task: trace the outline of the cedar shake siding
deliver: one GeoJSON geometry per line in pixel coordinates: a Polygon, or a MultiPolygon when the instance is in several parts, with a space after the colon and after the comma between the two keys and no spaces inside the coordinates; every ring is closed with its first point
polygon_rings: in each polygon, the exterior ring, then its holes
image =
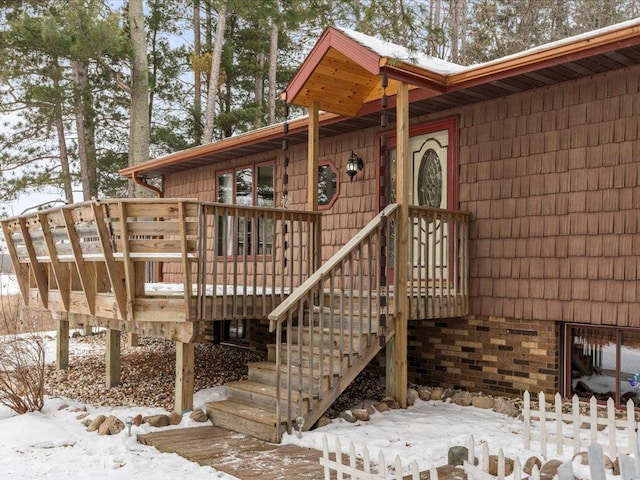
{"type": "Polygon", "coordinates": [[[636,303],[640,295],[640,241],[639,228],[640,187],[638,181],[640,90],[640,66],[511,96],[488,103],[481,103],[462,111],[460,119],[459,188],[460,209],[472,212],[470,235],[470,312],[481,317],[495,316],[523,320],[576,322],[580,323],[640,327],[640,311],[636,303]]]}

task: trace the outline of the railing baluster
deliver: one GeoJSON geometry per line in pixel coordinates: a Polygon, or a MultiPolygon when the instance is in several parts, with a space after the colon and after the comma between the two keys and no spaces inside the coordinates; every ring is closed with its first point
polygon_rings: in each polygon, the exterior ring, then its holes
{"type": "MultiPolygon", "coordinates": [[[[334,332],[334,322],[335,300],[335,291],[334,276],[332,273],[329,277],[329,286],[330,284],[329,293],[330,296],[329,301],[329,325],[328,332],[329,338],[333,338],[334,332]]],[[[333,385],[335,371],[334,366],[334,351],[335,351],[333,342],[329,342],[329,385],[331,389],[333,385]]],[[[338,362],[342,363],[342,357],[338,362]]]]}

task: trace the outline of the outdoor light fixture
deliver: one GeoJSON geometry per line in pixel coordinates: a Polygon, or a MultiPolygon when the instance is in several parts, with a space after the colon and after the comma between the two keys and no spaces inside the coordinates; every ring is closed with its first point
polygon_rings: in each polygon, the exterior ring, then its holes
{"type": "Polygon", "coordinates": [[[362,170],[364,166],[364,163],[362,159],[352,151],[350,156],[347,162],[346,170],[352,183],[354,177],[358,171],[362,170]]]}
{"type": "Polygon", "coordinates": [[[127,416],[129,417],[126,417],[125,423],[128,429],[128,436],[131,436],[131,428],[133,423],[133,419],[131,416],[127,416]]]}
{"type": "Polygon", "coordinates": [[[300,416],[299,415],[296,419],[297,433],[298,438],[301,438],[302,436],[302,429],[304,425],[305,421],[304,417],[300,416]]]}

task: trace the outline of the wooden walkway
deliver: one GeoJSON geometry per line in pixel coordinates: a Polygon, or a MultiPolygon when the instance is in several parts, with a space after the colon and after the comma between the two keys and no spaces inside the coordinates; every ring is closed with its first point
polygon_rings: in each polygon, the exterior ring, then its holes
{"type": "MultiPolygon", "coordinates": [[[[324,472],[319,462],[322,452],[318,450],[291,445],[280,445],[267,442],[239,433],[214,426],[167,430],[137,436],[137,441],[142,444],[152,446],[162,452],[174,453],[203,466],[209,466],[243,480],[324,480],[324,472]]],[[[448,466],[437,467],[439,480],[466,480],[467,476],[461,468],[448,466]]],[[[428,470],[420,474],[420,480],[429,480],[430,476],[428,470]]],[[[348,464],[348,458],[343,454],[343,462],[348,464]]],[[[336,472],[332,471],[331,479],[336,478],[336,472]]]]}
{"type": "Polygon", "coordinates": [[[175,453],[189,460],[204,466],[210,466],[218,470],[232,475],[242,480],[285,480],[294,479],[307,480],[320,480],[324,479],[323,470],[319,463],[320,451],[292,445],[281,445],[265,442],[246,435],[214,426],[167,430],[138,436],[138,442],[155,447],[162,452],[175,453]]]}

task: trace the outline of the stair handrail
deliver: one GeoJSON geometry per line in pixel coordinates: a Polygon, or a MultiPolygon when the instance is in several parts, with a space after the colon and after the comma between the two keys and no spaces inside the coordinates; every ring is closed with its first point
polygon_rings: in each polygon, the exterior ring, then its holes
{"type": "Polygon", "coordinates": [[[389,217],[398,208],[398,204],[393,203],[387,206],[329,259],[324,263],[268,315],[270,322],[270,332],[274,332],[278,323],[282,322],[291,308],[296,307],[299,301],[303,299],[306,295],[322,281],[323,277],[341,263],[359,245],[361,240],[371,234],[381,224],[383,217],[389,217]]]}
{"type": "MultiPolygon", "coordinates": [[[[324,389],[335,390],[343,382],[329,383],[327,387],[322,387],[323,365],[322,328],[318,332],[320,343],[320,358],[318,362],[318,383],[314,384],[314,372],[313,359],[309,365],[309,378],[306,387],[302,378],[302,348],[298,349],[298,364],[292,367],[293,356],[291,344],[291,335],[292,319],[297,312],[298,321],[304,318],[303,304],[316,296],[321,306],[323,303],[322,284],[329,279],[333,293],[333,273],[342,269],[346,262],[351,262],[350,272],[353,273],[353,256],[366,249],[369,255],[373,254],[371,240],[377,231],[386,231],[385,236],[392,236],[393,226],[386,222],[398,208],[398,204],[391,204],[386,207],[296,289],[276,308],[268,315],[271,332],[276,331],[276,395],[275,399],[276,419],[276,438],[280,438],[280,429],[283,422],[281,415],[281,400],[286,402],[286,419],[287,431],[291,431],[294,423],[300,428],[307,422],[306,430],[317,420],[313,415],[305,417],[302,406],[303,400],[302,393],[304,389],[308,389],[310,399],[315,393],[322,402],[324,389]],[[281,371],[280,367],[283,363],[283,354],[286,358],[286,398],[282,398],[281,371]],[[298,392],[298,416],[293,418],[292,395],[294,390],[298,392]],[[287,335],[286,352],[282,353],[282,336],[285,322],[287,335]],[[297,389],[292,384],[293,367],[297,368],[298,382],[297,389]],[[316,386],[321,391],[315,391],[316,386]]],[[[386,311],[387,312],[390,291],[388,281],[389,275],[386,257],[393,242],[389,242],[385,239],[377,248],[376,258],[377,278],[374,286],[370,284],[369,288],[383,294],[385,299],[382,311],[378,304],[379,327],[388,327],[386,311]],[[384,294],[379,288],[385,289],[384,294]]],[[[368,347],[368,353],[360,359],[362,368],[380,348],[379,341],[372,349],[371,321],[370,317],[366,342],[368,347]]],[[[353,324],[349,325],[350,332],[347,336],[349,343],[349,363],[357,361],[354,357],[353,324]]],[[[333,378],[334,373],[341,377],[343,373],[341,362],[336,367],[331,361],[328,368],[329,377],[333,378]]],[[[363,270],[361,261],[355,275],[360,283],[358,288],[362,291],[363,270]]],[[[303,344],[301,324],[298,324],[298,344],[303,344]]],[[[311,328],[309,342],[313,345],[313,330],[311,328]]],[[[363,347],[363,337],[359,336],[359,347],[363,347]]],[[[342,360],[343,346],[338,349],[342,360]]],[[[329,347],[329,356],[334,351],[334,347],[329,347]]],[[[330,326],[329,335],[333,335],[333,326],[330,326]]],[[[367,311],[371,313],[371,299],[367,311]]],[[[363,333],[363,323],[359,328],[363,333]]]]}

